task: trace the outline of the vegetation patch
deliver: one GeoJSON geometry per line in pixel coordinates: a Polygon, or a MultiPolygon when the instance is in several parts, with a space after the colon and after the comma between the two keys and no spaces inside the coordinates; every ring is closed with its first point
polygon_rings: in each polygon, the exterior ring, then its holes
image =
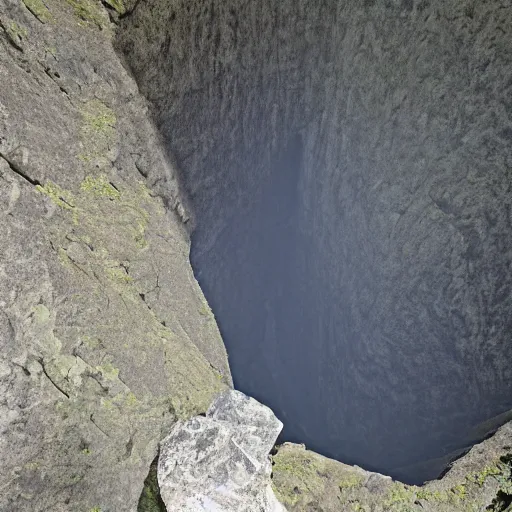
{"type": "Polygon", "coordinates": [[[103,377],[107,380],[113,381],[118,379],[119,371],[119,369],[115,367],[110,363],[106,363],[100,366],[96,366],[95,370],[101,373],[103,377]]]}
{"type": "Polygon", "coordinates": [[[126,9],[124,5],[122,0],[105,0],[105,2],[118,12],[121,15],[125,13],[126,9]]]}
{"type": "Polygon", "coordinates": [[[110,183],[106,175],[101,175],[97,177],[88,176],[83,180],[80,187],[82,191],[89,193],[97,197],[105,197],[114,200],[119,200],[121,195],[119,191],[110,183]]]}
{"type": "Polygon", "coordinates": [[[104,167],[109,164],[112,158],[111,150],[115,146],[116,138],[116,116],[113,110],[98,99],[94,99],[87,102],[81,107],[80,111],[82,118],[82,124],[80,134],[80,140],[84,149],[78,158],[86,163],[92,163],[96,166],[100,167],[104,167]]]}
{"type": "Polygon", "coordinates": [[[279,500],[286,505],[293,506],[299,502],[303,494],[312,495],[316,495],[322,492],[326,484],[320,474],[319,468],[316,462],[313,458],[309,457],[306,451],[297,453],[287,453],[282,449],[273,459],[273,477],[275,481],[279,481],[279,487],[274,485],[274,490],[279,500]]]}
{"type": "Polygon", "coordinates": [[[102,29],[108,23],[100,3],[93,0],[65,0],[73,9],[76,16],[81,19],[83,23],[95,25],[102,29]]]}
{"type": "Polygon", "coordinates": [[[63,189],[56,184],[52,182],[48,182],[43,186],[37,185],[35,189],[44,194],[52,200],[52,202],[61,208],[67,210],[74,210],[76,206],[75,201],[73,196],[70,192],[63,189]]]}
{"type": "Polygon", "coordinates": [[[74,195],[70,192],[62,188],[49,180],[44,186],[39,185],[35,186],[37,191],[47,196],[55,205],[64,210],[71,211],[73,214],[73,223],[78,225],[78,209],[77,209],[74,195]]]}
{"type": "Polygon", "coordinates": [[[385,508],[391,510],[399,512],[407,512],[412,509],[415,496],[414,488],[395,481],[388,491],[384,504],[385,508]]]}
{"type": "Polygon", "coordinates": [[[52,20],[52,17],[50,12],[44,3],[40,0],[23,0],[23,2],[29,11],[35,16],[43,23],[46,23],[52,20]]]}
{"type": "Polygon", "coordinates": [[[158,456],[152,463],[147,477],[145,481],[142,493],[139,500],[137,512],[166,512],[166,508],[160,494],[157,476],[157,472],[158,456]]]}
{"type": "Polygon", "coordinates": [[[18,50],[23,51],[21,44],[28,36],[28,32],[26,28],[20,25],[13,21],[11,21],[8,23],[3,23],[0,19],[0,25],[5,31],[9,40],[18,50]]]}
{"type": "Polygon", "coordinates": [[[94,132],[108,134],[114,131],[116,121],[116,117],[113,111],[97,98],[86,103],[83,107],[81,111],[86,127],[94,132]]]}
{"type": "Polygon", "coordinates": [[[340,481],[338,485],[340,489],[340,490],[347,489],[355,488],[361,486],[363,482],[363,477],[354,473],[347,473],[347,475],[341,480],[340,481]]]}
{"type": "Polygon", "coordinates": [[[128,274],[125,268],[120,265],[116,265],[112,266],[105,266],[105,272],[108,278],[114,282],[123,283],[129,283],[133,282],[133,278],[128,274]]]}

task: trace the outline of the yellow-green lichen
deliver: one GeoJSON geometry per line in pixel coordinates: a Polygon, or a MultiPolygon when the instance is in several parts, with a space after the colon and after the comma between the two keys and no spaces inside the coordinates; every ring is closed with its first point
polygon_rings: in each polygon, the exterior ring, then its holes
{"type": "Polygon", "coordinates": [[[502,470],[497,463],[493,465],[489,465],[473,476],[473,478],[469,477],[470,481],[471,479],[480,486],[483,486],[487,479],[492,476],[496,476],[501,474],[502,470]]]}
{"type": "Polygon", "coordinates": [[[415,494],[413,488],[399,482],[394,482],[389,489],[383,504],[387,509],[399,512],[408,512],[413,509],[414,498],[415,494]]]}
{"type": "Polygon", "coordinates": [[[126,393],[119,393],[111,398],[101,398],[100,405],[105,409],[109,411],[132,409],[138,407],[140,403],[136,396],[135,396],[133,392],[128,392],[126,393]]]}
{"type": "Polygon", "coordinates": [[[105,0],[108,5],[115,9],[118,13],[122,15],[126,12],[126,9],[124,5],[122,0],[105,0]]]}
{"type": "Polygon", "coordinates": [[[23,0],[23,2],[29,11],[35,16],[43,23],[47,23],[47,22],[51,21],[52,17],[50,12],[44,3],[40,0],[23,0]]]}
{"type": "Polygon", "coordinates": [[[362,504],[358,501],[356,500],[357,501],[352,501],[350,504],[353,511],[356,512],[366,512],[369,510],[368,506],[366,506],[362,504]]]}
{"type": "Polygon", "coordinates": [[[21,49],[21,47],[19,47],[19,43],[27,38],[28,32],[26,28],[13,21],[4,26],[4,27],[8,36],[13,43],[21,49]]]}
{"type": "Polygon", "coordinates": [[[69,269],[73,268],[73,263],[71,259],[69,257],[65,249],[59,246],[58,251],[58,258],[62,265],[67,268],[69,269]]]}
{"type": "Polygon", "coordinates": [[[361,486],[364,480],[363,476],[352,473],[350,473],[345,476],[339,481],[338,485],[341,490],[355,488],[361,486]]]}
{"type": "Polygon", "coordinates": [[[135,226],[135,230],[134,237],[137,247],[141,249],[146,248],[148,244],[145,237],[145,233],[147,228],[149,215],[145,210],[141,209],[140,211],[141,215],[137,221],[135,226]]]}
{"type": "Polygon", "coordinates": [[[34,471],[38,469],[41,465],[42,464],[38,461],[27,462],[23,467],[27,470],[30,471],[34,471]]]}
{"type": "Polygon", "coordinates": [[[112,109],[111,109],[98,99],[94,99],[85,103],[81,110],[84,121],[87,127],[98,133],[104,133],[108,134],[113,133],[116,122],[116,117],[112,109]]]}
{"type": "Polygon", "coordinates": [[[105,363],[105,364],[95,367],[96,371],[100,372],[104,378],[111,381],[116,380],[118,379],[119,371],[119,369],[115,367],[110,363],[105,363]]]}
{"type": "Polygon", "coordinates": [[[91,455],[91,453],[92,453],[90,449],[86,447],[81,450],[81,453],[85,455],[91,455]]]}
{"type": "Polygon", "coordinates": [[[307,450],[299,446],[284,444],[273,457],[272,480],[272,485],[278,499],[282,503],[291,507],[301,507],[312,501],[322,500],[323,495],[327,492],[334,498],[343,503],[346,510],[357,510],[363,511],[361,504],[357,505],[359,493],[365,479],[364,473],[356,468],[343,465],[307,450]]]}
{"type": "Polygon", "coordinates": [[[453,505],[457,505],[460,502],[466,499],[467,495],[466,487],[462,484],[459,484],[450,489],[441,491],[435,490],[432,491],[425,488],[420,488],[416,493],[416,499],[421,500],[440,503],[448,503],[453,505]]]}
{"type": "Polygon", "coordinates": [[[69,5],[73,8],[74,14],[86,24],[92,24],[102,28],[108,23],[100,3],[94,0],[66,0],[69,5]]]}
{"type": "Polygon", "coordinates": [[[136,396],[133,392],[128,392],[125,399],[125,402],[128,407],[132,407],[138,404],[139,401],[138,400],[136,396]]]}
{"type": "Polygon", "coordinates": [[[98,348],[101,344],[100,340],[91,337],[86,335],[85,335],[81,338],[83,343],[87,348],[94,349],[98,348]]]}
{"type": "Polygon", "coordinates": [[[38,185],[36,186],[36,190],[46,195],[58,206],[63,209],[72,210],[75,208],[75,202],[72,194],[69,192],[63,189],[54,183],[48,181],[44,186],[38,185]]]}
{"type": "Polygon", "coordinates": [[[272,469],[274,477],[273,487],[277,497],[283,504],[292,506],[298,503],[302,494],[320,494],[325,486],[325,483],[319,473],[316,461],[304,454],[279,453],[279,452],[273,459],[273,467],[272,469]],[[285,484],[277,486],[275,483],[278,479],[285,484]]]}
{"type": "Polygon", "coordinates": [[[89,165],[96,167],[105,167],[109,165],[113,157],[112,149],[115,145],[116,137],[116,116],[113,110],[98,99],[93,99],[83,104],[80,110],[82,117],[82,123],[80,135],[80,141],[84,150],[77,156],[81,161],[89,165]]]}
{"type": "Polygon", "coordinates": [[[78,213],[76,207],[75,199],[72,193],[60,187],[56,184],[50,181],[43,186],[39,185],[36,186],[36,190],[44,194],[51,199],[52,202],[64,210],[73,211],[73,221],[76,225],[78,222],[78,213]]]}
{"type": "Polygon", "coordinates": [[[200,315],[213,319],[214,315],[208,303],[203,298],[202,303],[202,304],[199,310],[200,315]]]}
{"type": "Polygon", "coordinates": [[[113,281],[119,283],[129,283],[133,282],[133,278],[128,275],[127,271],[123,267],[117,266],[105,266],[105,272],[108,278],[113,281]]]}
{"type": "Polygon", "coordinates": [[[49,322],[50,318],[50,312],[47,307],[42,304],[38,304],[38,305],[34,307],[33,312],[34,310],[34,316],[38,324],[45,324],[49,322]]]}
{"type": "Polygon", "coordinates": [[[105,175],[101,175],[97,177],[88,176],[83,180],[80,187],[83,192],[89,193],[97,197],[105,197],[114,200],[120,199],[121,194],[109,181],[105,175]]]}

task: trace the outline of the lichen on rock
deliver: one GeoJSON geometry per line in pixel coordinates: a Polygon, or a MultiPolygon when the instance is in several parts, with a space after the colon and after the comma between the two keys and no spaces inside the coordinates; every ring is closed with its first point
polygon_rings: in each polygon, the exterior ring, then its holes
{"type": "Polygon", "coordinates": [[[455,512],[459,511],[476,512],[491,511],[496,512],[506,510],[501,506],[512,503],[512,470],[511,459],[512,423],[507,423],[493,437],[474,447],[463,457],[457,461],[441,479],[428,482],[421,486],[407,485],[385,476],[329,459],[308,450],[304,446],[287,443],[277,448],[277,452],[273,457],[272,483],[277,496],[290,512],[297,511],[322,510],[326,512],[345,510],[357,512],[383,511],[398,512],[455,512]]]}

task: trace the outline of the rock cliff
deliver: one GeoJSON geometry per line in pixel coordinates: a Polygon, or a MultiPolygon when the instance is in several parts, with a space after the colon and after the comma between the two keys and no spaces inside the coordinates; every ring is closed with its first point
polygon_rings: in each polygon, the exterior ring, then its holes
{"type": "Polygon", "coordinates": [[[176,419],[205,411],[215,393],[231,384],[226,353],[214,319],[188,264],[189,246],[175,173],[147,116],[147,106],[112,47],[114,10],[93,1],[0,1],[0,511],[41,512],[135,511],[151,461],[156,457],[158,441],[166,435],[176,419]]]}

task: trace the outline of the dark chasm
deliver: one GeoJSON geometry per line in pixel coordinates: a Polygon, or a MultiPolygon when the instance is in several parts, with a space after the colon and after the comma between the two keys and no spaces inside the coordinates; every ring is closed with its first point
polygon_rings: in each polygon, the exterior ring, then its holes
{"type": "Polygon", "coordinates": [[[512,156],[512,60],[510,28],[496,2],[422,1],[220,2],[169,3],[152,30],[155,35],[139,55],[134,44],[129,59],[141,90],[151,103],[157,126],[176,160],[193,215],[191,259],[195,274],[217,319],[228,353],[235,387],[270,406],[285,425],[280,441],[295,441],[337,460],[387,474],[409,484],[437,478],[449,463],[512,417],[512,156]]]}

